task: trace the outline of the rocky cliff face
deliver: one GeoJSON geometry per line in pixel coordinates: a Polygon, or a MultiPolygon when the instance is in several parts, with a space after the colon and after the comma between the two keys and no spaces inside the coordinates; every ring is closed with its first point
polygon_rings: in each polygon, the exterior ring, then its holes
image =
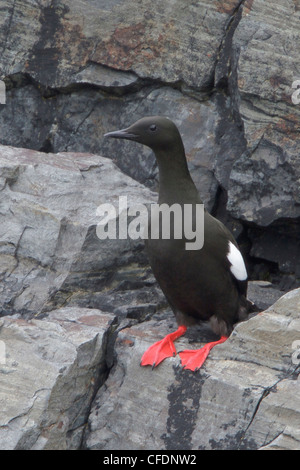
{"type": "Polygon", "coordinates": [[[88,2],[42,0],[37,3],[29,0],[19,3],[2,0],[0,43],[0,78],[6,82],[7,99],[0,112],[1,144],[50,152],[93,152],[113,159],[124,172],[152,188],[156,188],[157,170],[152,152],[127,142],[103,141],[103,134],[107,131],[124,127],[144,115],[164,114],[176,121],[182,133],[192,174],[207,207],[224,220],[240,238],[249,256],[249,267],[253,276],[279,280],[288,287],[299,285],[299,234],[300,230],[299,155],[298,144],[300,104],[291,98],[297,91],[292,85],[299,77],[299,27],[300,9],[298,0],[285,0],[276,5],[272,1],[260,0],[204,1],[196,2],[166,1],[162,4],[147,0],[138,1],[88,2]]]}
{"type": "MultiPolygon", "coordinates": [[[[0,231],[1,311],[0,348],[0,444],[1,448],[178,449],[223,448],[299,448],[299,416],[298,341],[300,337],[298,288],[274,303],[284,291],[299,286],[300,226],[300,162],[298,145],[300,105],[293,83],[300,78],[299,47],[300,3],[296,0],[285,0],[278,3],[262,0],[241,0],[205,2],[93,1],[50,0],[14,2],[3,0],[0,6],[0,78],[6,85],[6,104],[0,104],[0,231]],[[128,142],[103,140],[103,133],[126,126],[146,114],[164,114],[176,121],[185,144],[190,170],[207,208],[228,225],[239,240],[253,279],[276,281],[276,286],[265,282],[250,282],[249,295],[265,312],[238,326],[229,341],[218,348],[198,375],[180,369],[177,358],[167,361],[154,371],[139,367],[140,356],[147,345],[174,326],[173,318],[152,275],[140,240],[99,240],[96,234],[98,206],[126,195],[129,202],[149,203],[156,200],[157,170],[152,152],[128,142]]],[[[202,328],[181,341],[205,341],[209,332],[202,328]]]]}
{"type": "MultiPolygon", "coordinates": [[[[259,448],[263,447],[296,448],[299,444],[297,421],[299,417],[299,357],[300,325],[299,321],[300,295],[299,289],[289,292],[265,312],[238,326],[228,342],[216,349],[199,374],[180,369],[178,358],[167,360],[154,370],[139,367],[140,357],[148,345],[175,328],[174,317],[152,275],[140,240],[99,239],[97,235],[98,204],[118,201],[118,197],[126,193],[129,205],[138,201],[150,204],[157,196],[147,188],[124,174],[108,159],[96,155],[71,153],[49,154],[0,145],[1,191],[1,293],[2,317],[0,323],[0,449],[144,449],[259,448]]],[[[268,283],[250,282],[249,295],[263,310],[281,296],[281,292],[268,283]]],[[[177,344],[178,351],[211,339],[212,333],[203,326],[192,331],[177,344]]]]}

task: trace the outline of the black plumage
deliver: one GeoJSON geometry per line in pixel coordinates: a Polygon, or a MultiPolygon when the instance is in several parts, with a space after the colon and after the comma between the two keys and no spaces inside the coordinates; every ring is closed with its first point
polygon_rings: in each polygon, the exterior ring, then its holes
{"type": "MultiPolygon", "coordinates": [[[[232,331],[234,324],[247,318],[248,313],[254,309],[252,303],[247,298],[247,274],[243,259],[233,235],[222,223],[204,211],[204,246],[197,250],[186,250],[186,244],[189,240],[184,237],[176,240],[173,235],[168,239],[148,239],[146,243],[150,264],[154,274],[174,313],[179,326],[178,330],[148,349],[142,359],[142,365],[157,365],[163,359],[176,353],[173,341],[183,334],[188,326],[201,321],[209,321],[214,332],[221,336],[221,340],[204,346],[197,355],[195,351],[186,351],[180,354],[183,365],[187,368],[194,370],[201,366],[211,348],[228,337],[232,331]]],[[[106,134],[106,136],[131,140],[146,145],[154,151],[159,169],[159,204],[166,204],[170,207],[174,204],[178,204],[183,208],[186,203],[194,208],[198,204],[202,204],[198,191],[189,173],[183,143],[178,129],[170,119],[159,116],[152,116],[141,119],[127,129],[106,134]]]]}

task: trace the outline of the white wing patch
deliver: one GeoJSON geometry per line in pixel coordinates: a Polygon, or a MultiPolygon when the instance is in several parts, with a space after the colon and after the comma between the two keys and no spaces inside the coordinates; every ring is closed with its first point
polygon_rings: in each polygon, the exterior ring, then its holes
{"type": "Polygon", "coordinates": [[[231,265],[230,268],[231,273],[235,276],[236,279],[242,281],[247,279],[247,273],[243,258],[240,252],[236,246],[230,241],[229,242],[229,250],[227,255],[227,259],[228,259],[231,265]]]}

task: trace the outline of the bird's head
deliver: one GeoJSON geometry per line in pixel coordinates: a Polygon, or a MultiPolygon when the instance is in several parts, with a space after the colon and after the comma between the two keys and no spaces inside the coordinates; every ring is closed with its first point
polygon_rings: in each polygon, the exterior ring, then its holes
{"type": "Polygon", "coordinates": [[[160,116],[151,116],[149,117],[145,117],[139,120],[127,128],[117,131],[107,133],[104,137],[108,137],[131,140],[146,145],[155,151],[159,149],[163,150],[171,147],[175,144],[181,143],[181,138],[178,130],[175,124],[168,118],[160,116]]]}

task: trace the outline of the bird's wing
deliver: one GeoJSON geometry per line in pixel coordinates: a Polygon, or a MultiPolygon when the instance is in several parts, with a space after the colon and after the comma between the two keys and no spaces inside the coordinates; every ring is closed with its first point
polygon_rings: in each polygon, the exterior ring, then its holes
{"type": "Polygon", "coordinates": [[[229,239],[228,241],[228,249],[227,258],[230,264],[230,270],[234,277],[239,281],[245,281],[247,278],[247,273],[245,265],[244,260],[240,251],[229,239]]]}
{"type": "Polygon", "coordinates": [[[240,251],[237,243],[231,232],[218,220],[214,218],[214,222],[218,228],[217,232],[219,235],[219,240],[218,245],[222,245],[224,250],[226,254],[226,258],[224,260],[225,264],[229,270],[232,277],[239,291],[242,295],[246,296],[247,292],[247,272],[243,257],[240,251]]]}

